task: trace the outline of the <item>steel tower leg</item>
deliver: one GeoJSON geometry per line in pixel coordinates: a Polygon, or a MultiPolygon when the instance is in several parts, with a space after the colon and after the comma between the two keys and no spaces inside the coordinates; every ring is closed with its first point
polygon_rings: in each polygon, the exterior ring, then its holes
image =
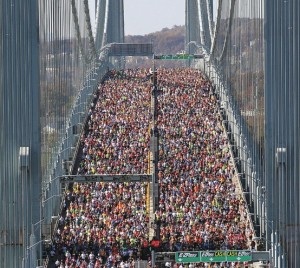
{"type": "MultiPolygon", "coordinates": [[[[38,0],[33,0],[1,0],[0,5],[0,106],[0,196],[1,201],[0,212],[1,217],[0,226],[0,267],[22,267],[22,260],[26,255],[26,249],[29,245],[29,238],[31,231],[31,224],[40,221],[40,191],[41,187],[40,166],[40,128],[39,105],[39,77],[38,12],[38,0]]],[[[40,229],[36,227],[35,236],[40,240],[40,229]]]]}

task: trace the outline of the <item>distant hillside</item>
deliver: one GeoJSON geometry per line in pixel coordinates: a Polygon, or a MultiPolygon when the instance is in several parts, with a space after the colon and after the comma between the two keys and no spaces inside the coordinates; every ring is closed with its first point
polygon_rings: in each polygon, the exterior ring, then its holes
{"type": "MultiPolygon", "coordinates": [[[[170,29],[168,28],[164,28],[160,31],[159,31],[145,35],[131,35],[125,36],[125,43],[153,43],[153,48],[154,54],[175,54],[184,50],[185,36],[185,26],[174,26],[170,29]]],[[[144,67],[148,67],[152,65],[152,61],[145,57],[141,57],[137,58],[133,57],[127,60],[127,64],[125,65],[129,68],[136,66],[144,67]]],[[[178,64],[178,62],[165,62],[164,60],[164,65],[171,65],[178,64]]]]}
{"type": "Polygon", "coordinates": [[[176,53],[184,50],[185,30],[185,26],[175,26],[171,29],[167,28],[164,28],[160,31],[159,31],[142,36],[140,35],[131,35],[125,36],[125,43],[153,43],[154,53],[157,54],[164,54],[162,53],[169,54],[176,53]]]}

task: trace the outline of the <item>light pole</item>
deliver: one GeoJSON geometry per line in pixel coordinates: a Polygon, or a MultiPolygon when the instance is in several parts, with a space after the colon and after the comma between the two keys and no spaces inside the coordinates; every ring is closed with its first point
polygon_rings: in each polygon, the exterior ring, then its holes
{"type": "MultiPolygon", "coordinates": [[[[278,232],[274,230],[274,223],[273,221],[269,221],[266,217],[262,217],[264,221],[266,226],[272,230],[271,237],[269,238],[264,236],[254,237],[253,236],[252,240],[260,244],[264,244],[265,250],[269,251],[270,253],[270,265],[272,265],[267,267],[287,267],[285,266],[280,266],[281,262],[284,262],[284,255],[281,244],[280,243],[280,236],[278,232]]],[[[256,245],[259,246],[261,245],[256,245]]]]}
{"type": "Polygon", "coordinates": [[[22,261],[22,268],[32,268],[36,267],[37,261],[36,251],[36,247],[41,243],[43,242],[47,243],[51,243],[51,240],[39,240],[41,241],[36,242],[28,247],[26,249],[26,253],[22,261]]]}
{"type": "MultiPolygon", "coordinates": [[[[37,259],[37,246],[42,242],[52,242],[49,240],[41,240],[38,242],[36,242],[35,227],[36,225],[40,225],[39,232],[39,239],[41,236],[41,224],[44,220],[44,218],[39,221],[31,224],[30,244],[29,247],[26,248],[26,252],[23,261],[23,266],[24,268],[31,267],[35,267],[35,263],[37,259]]],[[[41,247],[39,250],[39,259],[41,259],[41,247]]]]}
{"type": "Polygon", "coordinates": [[[44,204],[51,199],[55,197],[61,197],[61,195],[54,195],[42,201],[42,205],[44,208],[44,204]]]}
{"type": "Polygon", "coordinates": [[[227,135],[227,137],[229,140],[231,146],[233,146],[234,140],[235,129],[236,130],[238,128],[235,122],[230,120],[222,120],[222,125],[227,135]]]}
{"type": "Polygon", "coordinates": [[[51,184],[52,183],[59,179],[61,179],[65,177],[69,177],[67,176],[71,177],[71,175],[61,175],[57,176],[52,179],[50,179],[49,183],[51,184]]]}
{"type": "Polygon", "coordinates": [[[265,198],[265,187],[257,187],[257,193],[251,192],[243,192],[243,195],[247,203],[251,206],[251,210],[250,215],[253,215],[254,219],[255,226],[259,226],[259,236],[261,237],[265,235],[266,231],[266,221],[265,198]],[[248,198],[245,197],[248,196],[248,198]]]}
{"type": "Polygon", "coordinates": [[[69,150],[73,150],[77,147],[72,146],[67,148],[66,148],[60,151],[59,154],[61,154],[66,151],[69,150]]]}
{"type": "Polygon", "coordinates": [[[42,201],[42,213],[45,221],[44,226],[47,228],[43,228],[43,234],[42,232],[43,237],[48,238],[46,239],[51,239],[54,231],[56,227],[56,219],[58,218],[57,214],[59,214],[62,209],[62,201],[63,195],[61,194],[55,194],[43,200],[42,201]],[[51,201],[56,198],[55,202],[51,202],[51,201]]]}
{"type": "Polygon", "coordinates": [[[42,201],[41,199],[43,214],[46,224],[50,226],[51,224],[51,218],[53,214],[58,214],[62,204],[58,199],[59,197],[63,198],[63,193],[64,185],[60,180],[65,177],[71,175],[60,175],[53,178],[53,176],[50,177],[45,191],[43,192],[42,201]]]}
{"type": "MultiPolygon", "coordinates": [[[[46,199],[42,201],[42,204],[43,214],[48,214],[43,216],[46,216],[47,220],[49,217],[49,213],[44,213],[45,211],[45,203],[47,203],[47,202],[55,197],[62,197],[62,194],[57,194],[53,195],[46,199]]],[[[53,216],[51,216],[51,219],[53,219],[53,216]]],[[[49,207],[52,209],[52,206],[49,207]]],[[[61,210],[61,207],[60,208],[61,210]]]]}

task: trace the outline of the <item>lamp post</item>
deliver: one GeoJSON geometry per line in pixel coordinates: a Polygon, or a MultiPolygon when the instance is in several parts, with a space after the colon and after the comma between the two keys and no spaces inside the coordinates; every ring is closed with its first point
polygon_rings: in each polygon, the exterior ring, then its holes
{"type": "Polygon", "coordinates": [[[227,135],[228,140],[229,139],[231,146],[233,146],[234,140],[234,135],[237,128],[238,128],[235,122],[230,120],[222,120],[222,124],[223,128],[227,135]]]}
{"type": "MultiPolygon", "coordinates": [[[[40,239],[41,235],[41,224],[44,220],[45,219],[41,219],[41,220],[35,223],[31,224],[31,228],[30,241],[30,246],[26,249],[29,251],[30,257],[30,258],[32,261],[37,259],[37,248],[34,246],[36,246],[40,243],[36,243],[35,227],[36,225],[40,225],[39,232],[38,238],[39,237],[40,239]]],[[[39,249],[39,253],[41,253],[41,249],[39,249]]]]}
{"type": "MultiPolygon", "coordinates": [[[[35,227],[36,225],[40,225],[39,232],[39,239],[41,236],[41,224],[44,220],[44,218],[39,221],[31,224],[30,244],[29,247],[26,248],[26,252],[23,261],[23,267],[36,267],[34,266],[37,259],[37,247],[41,242],[46,241],[50,241],[48,240],[41,240],[38,242],[36,242],[35,227]]],[[[39,250],[39,259],[41,259],[41,247],[39,250]]]]}
{"type": "Polygon", "coordinates": [[[49,183],[51,184],[52,183],[58,180],[59,179],[61,179],[67,176],[65,175],[60,175],[58,176],[57,176],[52,179],[50,179],[49,183]]]}
{"type": "Polygon", "coordinates": [[[60,151],[59,154],[60,154],[66,151],[72,149],[70,150],[74,150],[76,148],[73,146],[66,148],[60,151]]]}
{"type": "Polygon", "coordinates": [[[60,204],[58,198],[63,196],[63,190],[65,186],[60,180],[61,179],[70,175],[60,175],[55,177],[53,176],[50,177],[47,183],[47,187],[44,187],[47,189],[43,192],[42,201],[41,199],[42,205],[43,215],[44,215],[46,222],[48,225],[52,223],[50,223],[50,219],[53,214],[55,214],[59,213],[59,209],[61,209],[61,201],[60,204]]]}
{"type": "Polygon", "coordinates": [[[264,233],[265,236],[266,228],[266,220],[265,199],[265,187],[257,187],[256,192],[257,190],[257,193],[251,192],[243,192],[243,195],[248,204],[252,207],[250,215],[253,215],[255,225],[260,227],[259,232],[260,237],[262,237],[264,233]],[[245,197],[248,196],[248,198],[245,197]]]}
{"type": "MultiPolygon", "coordinates": [[[[44,216],[45,216],[48,220],[51,214],[51,219],[52,217],[51,213],[52,214],[51,212],[49,216],[49,213],[46,213],[49,211],[45,211],[45,206],[46,208],[45,203],[46,203],[50,200],[51,200],[56,197],[62,197],[62,195],[60,194],[57,194],[53,195],[46,199],[42,201],[42,207],[44,216]]],[[[52,209],[52,205],[51,204],[50,209],[52,209]]],[[[48,208],[49,210],[49,207],[48,208]]]]}
{"type": "Polygon", "coordinates": [[[54,195],[42,201],[42,205],[44,208],[44,204],[51,199],[55,197],[61,197],[61,195],[54,195]]]}
{"type": "Polygon", "coordinates": [[[287,267],[285,263],[285,258],[284,253],[282,249],[282,247],[280,243],[280,235],[274,228],[274,222],[272,221],[267,220],[266,217],[262,217],[264,221],[266,226],[272,230],[271,237],[267,237],[261,236],[252,238],[253,241],[257,241],[257,243],[264,243],[265,245],[265,249],[269,251],[270,253],[270,266],[267,267],[287,267]]]}
{"type": "Polygon", "coordinates": [[[36,242],[28,247],[26,249],[26,253],[23,259],[22,264],[22,268],[32,268],[36,267],[37,261],[36,251],[36,247],[43,242],[48,243],[52,242],[50,241],[52,240],[41,240],[37,242],[36,242]]]}
{"type": "Polygon", "coordinates": [[[43,237],[51,239],[56,226],[56,220],[59,216],[56,216],[62,208],[61,203],[62,205],[61,200],[59,203],[59,198],[63,197],[62,196],[61,194],[55,194],[43,200],[42,201],[42,212],[45,220],[45,224],[44,222],[46,228],[43,229],[43,237]],[[56,202],[52,202],[48,202],[51,201],[55,198],[57,198],[56,202]]]}

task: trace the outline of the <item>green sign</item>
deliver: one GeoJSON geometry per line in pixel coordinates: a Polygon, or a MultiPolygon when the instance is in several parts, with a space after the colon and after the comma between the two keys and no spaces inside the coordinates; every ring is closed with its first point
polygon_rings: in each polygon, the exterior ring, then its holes
{"type": "Polygon", "coordinates": [[[245,251],[230,250],[226,251],[221,250],[217,251],[204,251],[200,252],[201,258],[201,262],[243,262],[250,261],[252,260],[252,256],[251,251],[243,250],[245,251]]]}
{"type": "Polygon", "coordinates": [[[196,252],[188,252],[184,251],[186,252],[176,252],[175,257],[175,261],[178,263],[191,263],[200,262],[200,252],[194,251],[196,252]]]}
{"type": "Polygon", "coordinates": [[[178,263],[209,262],[244,262],[251,261],[252,259],[252,252],[247,250],[217,250],[215,251],[206,251],[184,252],[176,252],[175,259],[176,262],[178,263]]]}
{"type": "Polygon", "coordinates": [[[201,262],[221,262],[226,261],[226,257],[225,253],[227,252],[211,251],[203,251],[205,252],[201,252],[201,262]]]}
{"type": "Polygon", "coordinates": [[[174,55],[156,55],[155,54],[154,59],[165,60],[183,60],[196,59],[203,58],[203,55],[199,55],[193,54],[195,55],[189,54],[176,54],[174,55]]]}
{"type": "Polygon", "coordinates": [[[246,251],[247,250],[243,251],[227,251],[227,261],[238,262],[244,262],[251,261],[252,259],[252,255],[251,251],[246,251]]]}

